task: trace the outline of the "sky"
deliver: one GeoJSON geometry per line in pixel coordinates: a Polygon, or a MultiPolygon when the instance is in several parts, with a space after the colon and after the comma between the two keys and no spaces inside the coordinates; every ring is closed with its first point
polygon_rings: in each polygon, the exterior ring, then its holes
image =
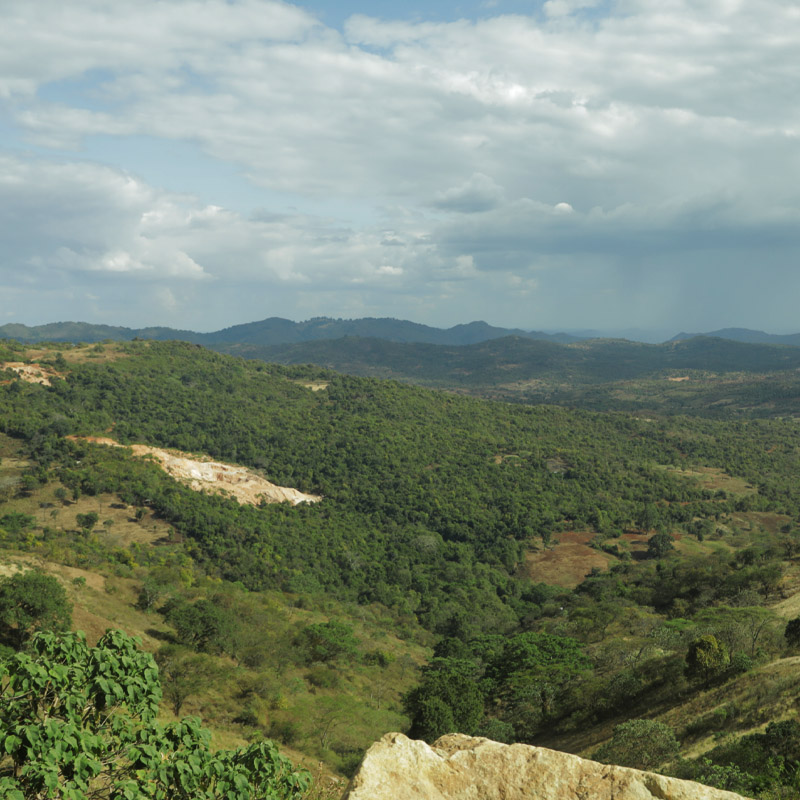
{"type": "Polygon", "coordinates": [[[474,320],[531,330],[708,331],[733,325],[784,333],[800,331],[800,5],[784,0],[458,0],[451,2],[198,0],[0,0],[0,324],[77,320],[135,327],[160,325],[206,331],[269,317],[396,317],[443,327],[474,320]]]}

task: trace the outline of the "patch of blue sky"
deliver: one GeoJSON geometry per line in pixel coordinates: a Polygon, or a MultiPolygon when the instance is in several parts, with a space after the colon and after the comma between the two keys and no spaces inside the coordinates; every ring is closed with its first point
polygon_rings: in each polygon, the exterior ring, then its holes
{"type": "Polygon", "coordinates": [[[216,91],[216,84],[211,71],[203,74],[197,72],[184,63],[176,72],[182,81],[181,88],[184,90],[190,90],[194,92],[200,91],[210,93],[216,91]]]}
{"type": "Polygon", "coordinates": [[[385,20],[448,22],[461,19],[481,19],[506,14],[540,15],[544,0],[456,0],[452,2],[434,2],[424,3],[417,0],[400,4],[393,0],[350,0],[344,3],[339,0],[308,0],[296,4],[317,15],[324,24],[341,30],[347,18],[355,14],[360,14],[385,20]]]}
{"type": "Polygon", "coordinates": [[[112,71],[103,69],[90,69],[80,75],[46,83],[39,87],[37,91],[37,96],[40,101],[96,111],[106,111],[115,104],[113,96],[104,88],[116,78],[112,71]]]}
{"type": "Polygon", "coordinates": [[[7,108],[0,104],[0,150],[13,151],[28,147],[23,140],[20,129],[13,121],[11,116],[7,108]]]}
{"type": "Polygon", "coordinates": [[[196,143],[146,136],[119,136],[95,135],[86,138],[81,156],[85,159],[123,170],[156,188],[168,192],[195,196],[202,204],[219,206],[247,217],[259,212],[282,214],[302,213],[348,222],[369,223],[376,219],[376,211],[371,206],[354,201],[350,202],[341,198],[309,198],[260,186],[250,180],[235,163],[221,160],[207,154],[196,143]]]}
{"type": "MultiPolygon", "coordinates": [[[[544,7],[546,0],[458,0],[423,3],[418,0],[400,4],[393,0],[349,0],[345,2],[338,0],[307,0],[296,4],[316,15],[324,25],[342,30],[347,19],[352,15],[360,14],[388,21],[425,22],[449,22],[462,19],[479,20],[505,15],[521,15],[541,19],[545,19],[544,7]]],[[[615,0],[587,0],[587,7],[573,9],[572,15],[585,20],[598,20],[609,15],[615,0]]]]}

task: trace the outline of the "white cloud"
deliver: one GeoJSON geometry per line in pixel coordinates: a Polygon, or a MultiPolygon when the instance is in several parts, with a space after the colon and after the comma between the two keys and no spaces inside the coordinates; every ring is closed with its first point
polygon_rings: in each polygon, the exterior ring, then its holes
{"type": "MultiPolygon", "coordinates": [[[[246,284],[295,293],[292,308],[312,308],[323,302],[370,310],[401,296],[408,310],[433,308],[443,293],[466,308],[508,296],[486,276],[508,274],[534,299],[556,290],[538,275],[560,272],[592,286],[585,276],[604,274],[609,285],[635,268],[663,280],[663,253],[679,254],[685,263],[702,263],[702,253],[722,253],[715,268],[735,270],[743,252],[768,247],[775,281],[790,271],[774,253],[796,249],[800,115],[795,96],[800,77],[800,12],[791,4],[770,0],[755,4],[722,0],[618,1],[602,14],[596,0],[548,0],[543,18],[499,15],[475,22],[387,22],[362,15],[351,17],[342,33],[325,27],[300,7],[270,0],[74,0],[6,0],[0,35],[0,93],[7,118],[29,145],[59,150],[56,162],[9,155],[0,164],[0,229],[21,286],[23,267],[73,280],[167,282],[174,310],[246,284]],[[236,213],[221,206],[210,177],[203,198],[152,186],[120,170],[87,163],[99,138],[125,142],[126,137],[148,137],[196,146],[210,159],[234,164],[264,198],[265,213],[236,213]]],[[[671,295],[659,284],[659,302],[671,295]]]]}
{"type": "Polygon", "coordinates": [[[0,274],[13,285],[68,286],[125,285],[130,300],[145,303],[154,296],[158,310],[188,311],[187,304],[197,302],[198,292],[209,302],[223,293],[223,285],[249,292],[260,286],[262,291],[341,292],[356,284],[370,292],[383,292],[390,283],[392,291],[412,287],[419,291],[460,260],[439,258],[427,240],[414,231],[364,227],[355,231],[334,220],[299,214],[264,214],[247,217],[219,207],[201,205],[195,197],[161,192],[130,176],[99,165],[27,161],[5,157],[0,162],[0,237],[6,244],[6,256],[0,274]]]}
{"type": "Polygon", "coordinates": [[[548,0],[544,3],[543,10],[548,17],[563,17],[571,14],[579,10],[596,7],[600,2],[600,0],[548,0]]]}
{"type": "Polygon", "coordinates": [[[468,212],[484,211],[495,207],[503,201],[504,195],[502,188],[489,177],[481,173],[474,173],[468,180],[458,185],[437,193],[433,205],[439,208],[455,211],[468,212]]]}
{"type": "MultiPolygon", "coordinates": [[[[800,73],[794,53],[800,37],[800,21],[787,5],[771,1],[758,7],[724,3],[624,4],[625,15],[569,27],[522,17],[497,17],[476,23],[386,23],[363,16],[350,18],[345,37],[323,27],[297,7],[271,2],[182,2],[106,4],[84,0],[65,9],[43,0],[53,14],[42,14],[41,4],[15,3],[17,19],[27,19],[28,37],[10,25],[0,39],[11,74],[39,86],[49,80],[79,77],[86,69],[99,70],[99,107],[31,100],[12,105],[17,120],[41,146],[76,147],[86,135],[149,135],[197,142],[213,157],[238,163],[257,184],[302,195],[365,195],[415,203],[462,183],[465,175],[486,174],[512,197],[531,196],[530,179],[536,180],[536,199],[553,202],[559,179],[579,189],[590,205],[603,202],[601,180],[625,182],[624,195],[660,198],[706,189],[702,181],[730,180],[729,162],[738,164],[758,150],[761,161],[768,160],[771,141],[799,128],[794,93],[800,73]]],[[[589,5],[583,0],[557,0],[568,11],[589,5]]]]}

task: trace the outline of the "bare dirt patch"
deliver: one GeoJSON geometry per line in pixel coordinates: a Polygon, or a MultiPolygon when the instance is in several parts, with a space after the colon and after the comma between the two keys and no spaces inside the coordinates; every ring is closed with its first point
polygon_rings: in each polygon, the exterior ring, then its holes
{"type": "Polygon", "coordinates": [[[327,389],[329,385],[329,381],[312,381],[308,382],[298,381],[298,385],[311,390],[315,392],[320,391],[327,389]]]}
{"type": "Polygon", "coordinates": [[[64,345],[58,346],[25,348],[24,357],[31,360],[48,359],[59,353],[68,363],[103,362],[114,361],[129,355],[121,350],[118,343],[71,345],[64,345]]]}
{"type": "MultiPolygon", "coordinates": [[[[244,467],[213,461],[206,457],[196,456],[178,451],[171,451],[144,445],[135,444],[130,446],[134,455],[154,458],[168,474],[196,491],[207,491],[231,496],[242,504],[258,505],[263,502],[272,503],[289,502],[293,505],[319,502],[323,497],[304,493],[292,488],[278,486],[244,467]]],[[[112,446],[124,446],[107,437],[82,437],[85,441],[112,446]]]]}
{"type": "Polygon", "coordinates": [[[530,551],[525,555],[524,572],[533,581],[574,589],[594,568],[607,569],[610,558],[587,545],[595,537],[594,531],[569,531],[558,534],[558,543],[551,549],[536,552],[530,551]]]}
{"type": "Polygon", "coordinates": [[[511,461],[516,466],[521,466],[521,459],[519,455],[515,454],[503,454],[499,453],[492,456],[492,460],[494,464],[499,465],[507,461],[511,461]]]}
{"type": "Polygon", "coordinates": [[[690,380],[690,376],[680,376],[678,377],[667,377],[667,380],[673,382],[682,382],[690,380]]]}
{"type": "Polygon", "coordinates": [[[55,377],[64,377],[48,367],[44,367],[39,364],[34,363],[12,362],[4,362],[0,364],[0,369],[9,369],[17,373],[21,380],[30,383],[51,386],[51,379],[55,377]]]}

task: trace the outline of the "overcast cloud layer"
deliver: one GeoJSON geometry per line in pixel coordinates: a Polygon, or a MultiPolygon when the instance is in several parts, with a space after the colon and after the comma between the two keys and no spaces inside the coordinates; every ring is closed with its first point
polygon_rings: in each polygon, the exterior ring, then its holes
{"type": "Polygon", "coordinates": [[[528,4],[529,15],[506,14],[501,0],[462,20],[440,3],[435,19],[389,19],[348,13],[348,3],[338,3],[337,28],[318,7],[259,0],[4,0],[0,50],[0,322],[39,323],[69,318],[135,326],[161,324],[204,331],[269,316],[396,316],[443,326],[475,319],[532,329],[633,327],[702,330],[734,325],[786,332],[800,330],[796,310],[800,289],[800,7],[786,2],[722,0],[556,0],[528,4]]]}

